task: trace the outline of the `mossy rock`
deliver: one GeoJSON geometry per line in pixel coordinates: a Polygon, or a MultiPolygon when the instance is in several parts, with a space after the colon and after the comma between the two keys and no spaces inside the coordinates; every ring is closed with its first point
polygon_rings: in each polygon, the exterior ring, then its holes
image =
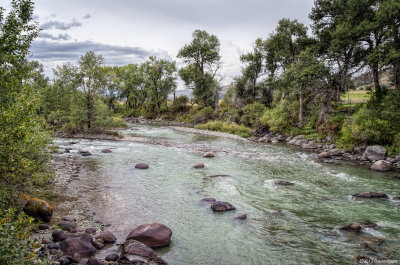
{"type": "Polygon", "coordinates": [[[30,198],[32,199],[28,199],[26,204],[23,209],[26,214],[32,217],[37,221],[39,221],[50,222],[53,213],[53,209],[48,202],[45,201],[37,198],[30,198]]]}

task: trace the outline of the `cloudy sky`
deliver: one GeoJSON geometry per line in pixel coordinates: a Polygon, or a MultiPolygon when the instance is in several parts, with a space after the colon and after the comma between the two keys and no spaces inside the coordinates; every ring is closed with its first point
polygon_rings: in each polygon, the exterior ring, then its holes
{"type": "Polygon", "coordinates": [[[124,65],[130,63],[139,63],[145,61],[150,55],[175,60],[179,49],[191,41],[194,29],[200,29],[216,35],[221,43],[221,54],[224,67],[221,72],[224,76],[223,84],[229,84],[234,76],[240,73],[239,55],[251,49],[252,42],[259,37],[265,38],[276,28],[278,20],[282,18],[297,19],[305,24],[309,25],[308,15],[313,5],[313,0],[111,0],[35,0],[35,10],[36,20],[42,29],[39,37],[34,42],[31,49],[33,59],[41,61],[46,68],[46,73],[51,73],[51,69],[62,63],[69,62],[76,63],[80,55],[88,51],[94,51],[104,56],[107,65],[124,65]]]}

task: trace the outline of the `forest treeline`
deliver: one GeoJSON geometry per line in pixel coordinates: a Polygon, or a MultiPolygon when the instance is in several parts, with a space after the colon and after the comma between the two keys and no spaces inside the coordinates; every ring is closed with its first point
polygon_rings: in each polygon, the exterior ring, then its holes
{"type": "Polygon", "coordinates": [[[102,56],[93,52],[84,53],[75,64],[69,63],[56,67],[51,81],[44,73],[43,68],[38,62],[28,60],[31,42],[38,36],[39,29],[33,18],[34,6],[31,0],[12,0],[10,10],[0,7],[0,250],[0,263],[29,264],[33,257],[26,244],[20,244],[21,240],[25,240],[30,226],[15,207],[19,195],[25,192],[31,194],[47,183],[50,175],[45,166],[49,151],[50,136],[52,132],[74,133],[108,133],[108,128],[125,127],[124,117],[144,117],[203,124],[202,128],[226,131],[248,137],[254,133],[262,134],[269,131],[290,134],[305,134],[312,137],[329,138],[344,149],[363,144],[383,144],[392,153],[400,153],[400,2],[396,0],[316,0],[309,16],[312,22],[310,28],[296,20],[281,19],[272,33],[254,40],[250,51],[240,56],[242,71],[230,86],[224,98],[220,99],[223,63],[220,54],[220,43],[218,37],[203,30],[194,30],[191,42],[181,47],[177,56],[184,64],[179,70],[175,61],[153,57],[140,64],[134,63],[124,66],[106,66],[102,56]],[[344,106],[340,104],[341,96],[354,88],[353,78],[369,71],[374,79],[369,102],[348,108],[342,111],[344,106]],[[179,77],[192,92],[193,98],[182,96],[170,98],[176,90],[179,77]],[[390,73],[391,86],[386,87],[379,82],[383,70],[390,73]]]}

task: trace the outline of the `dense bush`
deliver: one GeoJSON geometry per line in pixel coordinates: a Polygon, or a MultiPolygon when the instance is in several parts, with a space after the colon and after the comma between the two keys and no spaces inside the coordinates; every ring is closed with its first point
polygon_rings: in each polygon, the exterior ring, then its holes
{"type": "Polygon", "coordinates": [[[274,132],[286,133],[290,133],[296,126],[297,121],[298,123],[297,117],[296,106],[296,102],[292,102],[292,106],[288,101],[284,101],[279,103],[273,108],[265,110],[260,120],[262,125],[269,126],[270,130],[274,132]]]}
{"type": "Polygon", "coordinates": [[[252,136],[252,129],[247,127],[243,125],[239,125],[234,123],[230,123],[219,121],[212,121],[214,122],[209,122],[205,124],[200,124],[195,126],[195,128],[214,131],[218,131],[228,133],[234,134],[243,137],[248,137],[252,136]]]}
{"type": "Polygon", "coordinates": [[[202,123],[207,122],[207,121],[215,118],[215,114],[213,108],[211,107],[205,107],[200,110],[195,114],[193,115],[192,120],[193,123],[202,123]]]}
{"type": "Polygon", "coordinates": [[[189,99],[187,96],[184,95],[176,97],[172,104],[171,109],[174,113],[184,113],[188,111],[189,110],[189,106],[188,105],[189,99]]]}
{"type": "Polygon", "coordinates": [[[33,219],[28,217],[23,213],[19,213],[12,208],[0,212],[0,264],[26,265],[31,264],[48,264],[44,261],[39,261],[35,254],[32,251],[36,246],[34,242],[30,240],[29,236],[33,226],[33,219]]]}
{"type": "Polygon", "coordinates": [[[255,127],[260,123],[260,119],[264,112],[266,108],[263,104],[256,102],[255,103],[247,105],[246,106],[242,108],[242,114],[240,118],[240,123],[248,127],[255,127]]]}

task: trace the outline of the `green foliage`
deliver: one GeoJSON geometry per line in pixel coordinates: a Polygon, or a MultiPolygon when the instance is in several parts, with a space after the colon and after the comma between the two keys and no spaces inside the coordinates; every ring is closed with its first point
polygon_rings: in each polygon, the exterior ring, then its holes
{"type": "Polygon", "coordinates": [[[213,108],[211,107],[206,107],[204,108],[203,108],[195,114],[193,115],[192,120],[193,123],[202,123],[207,122],[207,121],[215,118],[215,114],[213,108]]]}
{"type": "Polygon", "coordinates": [[[291,103],[285,100],[277,105],[276,107],[269,109],[265,110],[260,120],[262,125],[269,127],[271,131],[276,132],[285,133],[289,133],[295,129],[298,121],[296,117],[298,105],[294,102],[291,103]]]}
{"type": "Polygon", "coordinates": [[[189,88],[193,89],[193,93],[196,103],[206,106],[212,106],[214,102],[213,98],[215,89],[218,85],[215,79],[215,75],[220,66],[220,43],[218,39],[215,35],[211,35],[205,31],[199,30],[195,30],[192,35],[193,39],[191,43],[186,45],[181,49],[179,51],[178,58],[182,58],[187,67],[179,69],[179,74],[182,79],[189,88]]]}
{"type": "Polygon", "coordinates": [[[391,146],[393,151],[398,150],[398,136],[400,129],[400,92],[396,91],[390,91],[382,101],[372,101],[357,111],[354,115],[347,118],[341,132],[342,135],[339,141],[343,146],[353,146],[359,144],[378,144],[391,146]]]}
{"type": "Polygon", "coordinates": [[[6,184],[15,191],[22,191],[41,181],[43,168],[47,157],[44,149],[49,141],[49,136],[43,129],[44,122],[37,114],[39,99],[41,92],[40,86],[36,85],[37,77],[36,65],[27,63],[26,59],[31,42],[38,35],[37,25],[32,22],[33,10],[33,3],[29,1],[12,1],[12,6],[7,16],[4,18],[5,10],[0,7],[0,123],[1,127],[0,134],[0,181],[6,184]]]}
{"type": "Polygon", "coordinates": [[[239,123],[240,123],[248,127],[252,127],[253,128],[255,127],[260,123],[260,119],[264,112],[266,108],[263,104],[256,102],[255,103],[244,106],[241,111],[241,116],[239,119],[239,123]]]}
{"type": "Polygon", "coordinates": [[[33,227],[33,219],[28,217],[23,213],[18,214],[18,212],[11,208],[5,211],[1,211],[0,216],[0,264],[26,265],[35,264],[45,264],[44,261],[40,262],[32,251],[33,247],[37,247],[34,242],[28,238],[33,227]]]}
{"type": "Polygon", "coordinates": [[[171,108],[174,113],[184,113],[188,111],[189,110],[189,106],[188,105],[189,99],[187,96],[183,95],[182,96],[176,97],[172,104],[171,108]]]}
{"type": "Polygon", "coordinates": [[[200,124],[195,126],[195,128],[206,130],[216,131],[228,133],[237,135],[246,138],[252,136],[252,129],[247,127],[243,125],[239,125],[234,123],[230,123],[219,121],[212,121],[205,124],[200,124]]]}

